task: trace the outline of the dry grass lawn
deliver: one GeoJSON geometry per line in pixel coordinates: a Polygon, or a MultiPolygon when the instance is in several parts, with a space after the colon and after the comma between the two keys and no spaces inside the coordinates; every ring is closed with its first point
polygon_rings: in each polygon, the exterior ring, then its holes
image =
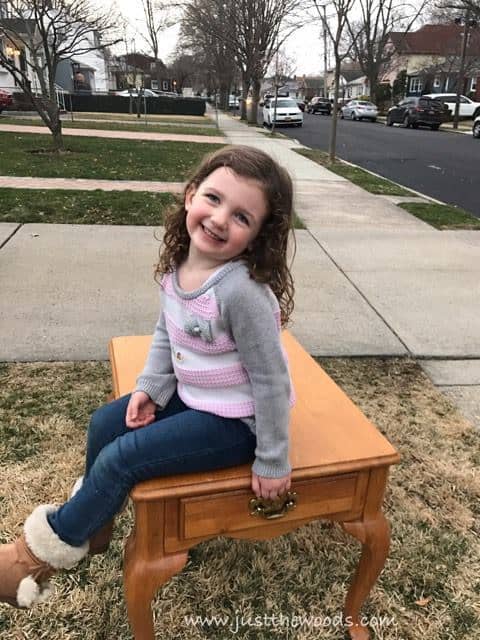
{"type": "MultiPolygon", "coordinates": [[[[377,640],[472,640],[480,637],[480,586],[479,497],[480,435],[432,385],[415,362],[407,359],[321,359],[324,368],[401,451],[402,463],[392,471],[386,503],[387,514],[393,525],[391,554],[384,571],[364,610],[369,617],[391,616],[390,622],[374,630],[377,640]]],[[[192,550],[186,568],[161,589],[155,602],[157,637],[163,640],[196,639],[342,639],[345,631],[324,618],[339,616],[348,583],[358,555],[359,546],[336,526],[318,522],[278,539],[253,543],[222,538],[204,543],[192,550]],[[294,615],[317,616],[315,628],[305,617],[303,625],[293,629],[267,620],[257,627],[243,625],[237,630],[236,616],[248,617],[281,614],[294,625],[294,615]],[[224,624],[189,626],[184,618],[189,615],[226,616],[224,624]]],[[[82,471],[84,435],[89,413],[102,402],[109,389],[109,368],[103,363],[0,364],[0,542],[13,539],[34,504],[65,499],[73,482],[82,471]]],[[[108,554],[83,562],[77,571],[56,576],[56,597],[32,611],[19,611],[0,604],[0,640],[126,640],[131,638],[124,605],[121,566],[122,541],[132,524],[129,510],[119,520],[114,544],[108,554]]]]}

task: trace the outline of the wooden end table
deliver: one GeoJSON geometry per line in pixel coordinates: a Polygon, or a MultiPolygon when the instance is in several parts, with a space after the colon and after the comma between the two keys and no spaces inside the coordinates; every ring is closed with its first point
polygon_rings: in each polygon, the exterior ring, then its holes
{"type": "MultiPolygon", "coordinates": [[[[124,570],[124,580],[129,620],[136,640],[154,640],[154,632],[151,602],[159,587],[184,567],[190,547],[218,535],[255,540],[273,538],[316,519],[335,520],[362,544],[361,556],[346,597],[344,616],[352,622],[348,629],[351,640],[369,639],[368,629],[360,623],[361,608],[385,563],[390,543],[389,524],[381,511],[389,466],[400,461],[395,449],[289,333],[284,331],[282,338],[288,354],[297,400],[291,416],[291,442],[292,488],[285,500],[267,506],[252,501],[255,497],[251,490],[251,464],[206,473],[186,474],[154,479],[138,484],[131,493],[135,511],[135,526],[126,543],[124,570]]],[[[152,336],[130,336],[111,339],[110,348],[114,396],[119,397],[131,391],[144,363],[152,336]]]]}

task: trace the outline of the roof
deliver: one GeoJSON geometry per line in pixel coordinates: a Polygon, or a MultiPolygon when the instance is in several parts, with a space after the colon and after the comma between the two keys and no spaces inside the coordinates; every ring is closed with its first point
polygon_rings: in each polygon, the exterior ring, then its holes
{"type": "Polygon", "coordinates": [[[347,83],[358,78],[364,75],[363,71],[361,69],[360,65],[356,63],[349,63],[341,65],[341,70],[340,72],[347,83]]]}
{"type": "MultiPolygon", "coordinates": [[[[429,24],[423,25],[418,31],[406,33],[400,32],[391,32],[390,39],[398,53],[409,54],[452,55],[459,55],[461,45],[464,26],[453,23],[451,24],[429,24]]],[[[480,28],[469,30],[469,40],[467,48],[467,55],[476,56],[480,55],[480,28]]]]}
{"type": "Polygon", "coordinates": [[[149,67],[150,63],[157,63],[161,69],[165,67],[165,66],[162,60],[159,57],[157,60],[152,56],[141,53],[135,52],[130,53],[119,56],[128,62],[128,64],[139,67],[149,67]]]}
{"type": "Polygon", "coordinates": [[[26,28],[28,25],[29,32],[33,33],[35,31],[36,25],[35,21],[28,19],[8,18],[0,19],[0,29],[7,31],[14,33],[21,34],[29,33],[26,28]]]}
{"type": "Polygon", "coordinates": [[[322,88],[324,83],[324,78],[319,76],[304,76],[303,79],[303,87],[306,88],[314,88],[312,89],[322,88]]]}

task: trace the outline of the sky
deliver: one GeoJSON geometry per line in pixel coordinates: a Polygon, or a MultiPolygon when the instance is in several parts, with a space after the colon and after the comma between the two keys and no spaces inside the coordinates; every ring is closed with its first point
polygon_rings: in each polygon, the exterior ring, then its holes
{"type": "MultiPolygon", "coordinates": [[[[295,75],[321,75],[323,71],[323,48],[321,40],[321,29],[320,24],[309,24],[302,28],[292,35],[283,48],[287,55],[292,61],[295,75]]],[[[148,45],[141,35],[142,31],[145,33],[143,18],[143,10],[141,0],[114,0],[113,4],[123,15],[130,25],[127,37],[129,41],[129,53],[132,49],[134,44],[136,50],[150,53],[148,45]]],[[[169,63],[169,58],[173,55],[179,35],[179,26],[177,24],[162,33],[159,39],[159,56],[165,62],[169,63]]],[[[120,49],[116,48],[116,53],[125,53],[125,45],[121,45],[120,49]]],[[[99,4],[101,0],[96,0],[99,4]]]]}

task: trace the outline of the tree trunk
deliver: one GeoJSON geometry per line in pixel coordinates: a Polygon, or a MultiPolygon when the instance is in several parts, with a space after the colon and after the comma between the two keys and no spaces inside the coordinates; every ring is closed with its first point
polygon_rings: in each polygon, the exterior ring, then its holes
{"type": "Polygon", "coordinates": [[[242,99],[240,107],[240,120],[247,120],[247,115],[246,102],[248,94],[249,88],[249,83],[246,78],[242,76],[242,99]]]}
{"type": "Polygon", "coordinates": [[[375,104],[377,104],[377,79],[376,75],[373,71],[368,78],[369,86],[370,100],[375,104]]]}
{"type": "Polygon", "coordinates": [[[219,105],[222,110],[228,110],[228,101],[229,97],[228,90],[229,87],[225,84],[221,83],[219,87],[219,105]]]}
{"type": "Polygon", "coordinates": [[[54,148],[56,152],[60,153],[65,151],[63,138],[62,131],[62,123],[60,119],[60,115],[59,110],[57,104],[50,101],[46,108],[47,110],[49,123],[48,125],[53,137],[53,142],[54,148]]]}
{"type": "Polygon", "coordinates": [[[252,103],[250,112],[248,120],[249,124],[257,124],[257,116],[259,99],[260,93],[261,83],[259,79],[255,78],[252,83],[252,103]]]}
{"type": "Polygon", "coordinates": [[[339,88],[340,68],[341,60],[337,58],[336,62],[335,71],[334,100],[332,116],[330,137],[329,150],[329,162],[333,163],[335,161],[336,153],[336,138],[337,128],[338,106],[339,88]]]}

